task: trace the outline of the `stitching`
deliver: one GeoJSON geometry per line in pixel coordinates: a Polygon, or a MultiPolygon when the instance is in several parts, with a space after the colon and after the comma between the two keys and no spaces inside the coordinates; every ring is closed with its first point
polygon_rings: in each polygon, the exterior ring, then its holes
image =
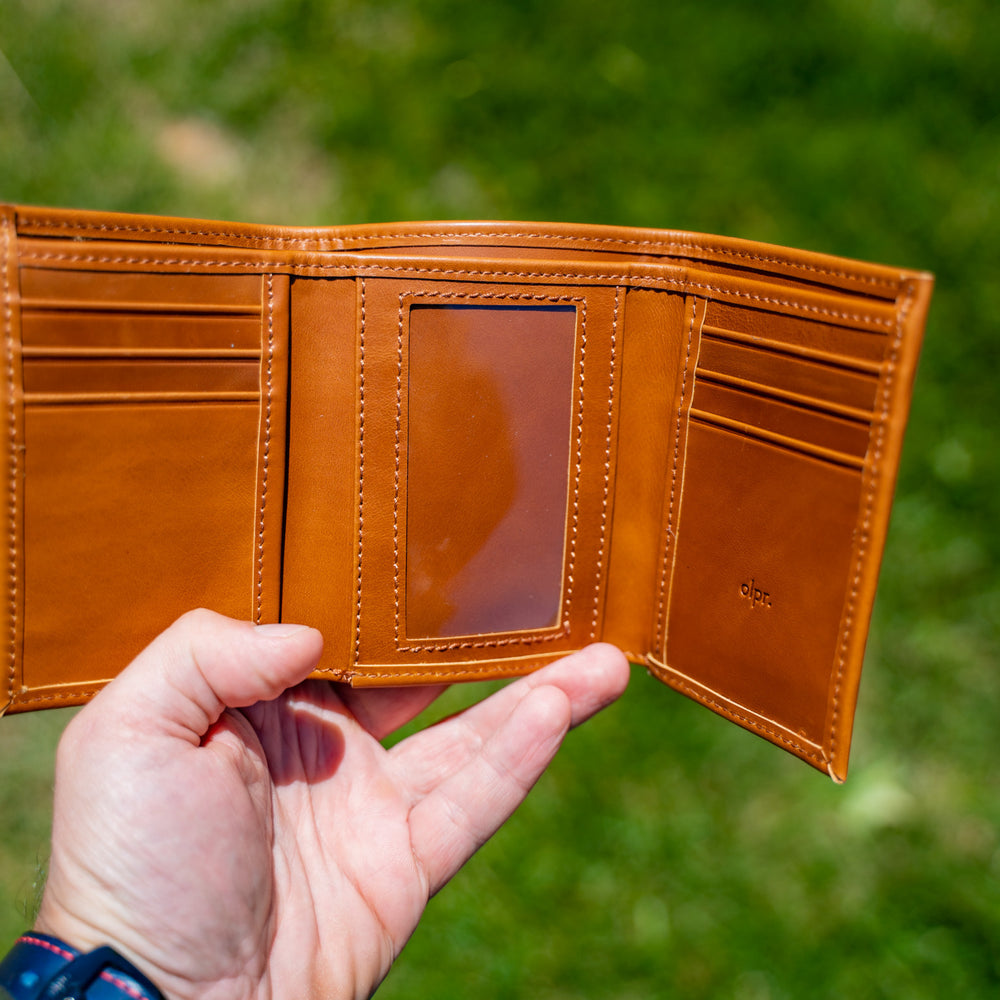
{"type": "Polygon", "coordinates": [[[564,638],[569,632],[569,624],[564,620],[557,631],[546,634],[528,634],[524,637],[516,635],[505,638],[497,638],[486,640],[465,640],[448,643],[426,644],[413,644],[397,645],[398,651],[411,652],[444,652],[465,649],[475,649],[496,648],[517,645],[535,645],[539,643],[550,642],[564,638]]]}
{"type": "Polygon", "coordinates": [[[674,533],[672,528],[676,493],[682,419],[691,355],[697,307],[697,302],[693,301],[690,307],[690,315],[687,345],[682,377],[682,382],[677,412],[677,418],[674,431],[675,443],[672,465],[671,481],[663,559],[661,566],[659,589],[659,602],[656,627],[656,648],[661,649],[665,660],[664,628],[665,622],[666,584],[671,544],[674,533]]]}
{"type": "Polygon", "coordinates": [[[366,280],[362,277],[360,283],[361,320],[359,338],[359,476],[358,499],[358,539],[356,585],[354,663],[360,662],[361,608],[362,563],[363,553],[364,459],[364,389],[365,335],[366,313],[366,280]]]}
{"type": "Polygon", "coordinates": [[[600,582],[603,577],[603,572],[608,514],[610,482],[613,413],[615,392],[615,372],[617,341],[617,329],[619,317],[620,288],[616,287],[610,346],[609,393],[608,404],[608,420],[605,447],[604,474],[604,491],[602,499],[601,517],[596,572],[597,584],[594,595],[593,616],[591,626],[591,640],[596,637],[600,608],[600,582]]]}
{"type": "MultiPolygon", "coordinates": [[[[395,233],[385,234],[388,239],[466,238],[523,239],[581,243],[599,243],[630,247],[662,247],[671,250],[698,250],[711,252],[736,259],[767,263],[811,273],[853,280],[894,290],[898,289],[899,283],[869,275],[790,261],[778,257],[733,250],[711,244],[685,243],[670,241],[610,238],[516,232],[485,232],[435,232],[395,233]]],[[[24,219],[25,226],[66,230],[216,237],[229,238],[267,245],[316,246],[359,243],[372,237],[343,235],[338,238],[271,236],[231,232],[222,230],[76,223],[39,219],[33,219],[29,216],[24,219]]]]}
{"type": "MultiPolygon", "coordinates": [[[[477,667],[465,667],[455,670],[448,669],[450,665],[446,663],[427,668],[402,671],[392,666],[384,666],[365,669],[354,673],[351,677],[372,678],[390,677],[394,679],[415,678],[438,680],[444,676],[451,678],[459,678],[484,677],[488,679],[511,676],[520,676],[536,668],[526,665],[532,661],[526,660],[512,661],[506,660],[493,663],[491,666],[477,667]]],[[[563,650],[551,655],[567,655],[577,650],[563,650]]],[[[503,642],[489,645],[503,645],[503,642]]]]}
{"type": "Polygon", "coordinates": [[[8,699],[14,698],[16,678],[17,641],[17,486],[19,475],[15,394],[13,311],[8,266],[11,239],[9,219],[5,213],[2,217],[3,249],[0,255],[0,267],[2,271],[4,311],[4,339],[8,405],[7,417],[8,431],[8,454],[9,472],[7,484],[8,557],[10,561],[7,574],[9,627],[8,632],[8,656],[7,675],[8,699]]]}
{"type": "Polygon", "coordinates": [[[78,703],[82,703],[98,694],[101,688],[97,687],[89,689],[69,692],[70,693],[47,695],[39,695],[29,692],[26,697],[19,698],[17,704],[23,707],[51,702],[62,702],[66,701],[78,703]]]}
{"type": "Polygon", "coordinates": [[[807,758],[823,764],[828,763],[829,758],[821,752],[809,749],[782,733],[741,712],[737,711],[731,706],[705,694],[702,690],[689,684],[663,664],[656,663],[659,668],[670,673],[669,683],[689,696],[725,716],[737,720],[748,727],[762,733],[772,740],[794,749],[807,758]]]}
{"type": "Polygon", "coordinates": [[[46,254],[25,252],[21,258],[31,264],[46,261],[74,261],[80,263],[94,263],[202,267],[239,267],[263,270],[269,268],[289,268],[293,273],[326,272],[340,272],[355,275],[360,271],[399,273],[426,273],[460,277],[578,279],[601,281],[613,281],[630,285],[668,286],[706,291],[794,309],[814,314],[893,329],[894,321],[860,313],[852,313],[734,289],[726,289],[706,283],[675,279],[646,277],[617,272],[586,274],[567,272],[507,271],[438,268],[417,265],[395,266],[372,264],[348,265],[332,263],[294,264],[280,260],[256,261],[102,256],[93,254],[46,254]]]}
{"type": "Polygon", "coordinates": [[[258,521],[257,544],[257,573],[256,622],[260,624],[262,613],[263,572],[264,556],[265,514],[267,499],[269,463],[269,447],[271,431],[272,365],[274,348],[273,307],[274,303],[273,288],[273,276],[269,274],[267,278],[267,319],[268,341],[266,372],[265,435],[263,458],[262,483],[258,521]]]}
{"type": "Polygon", "coordinates": [[[39,228],[110,233],[123,233],[171,235],[184,235],[204,237],[220,237],[265,244],[305,246],[314,245],[332,245],[340,241],[335,238],[324,240],[320,237],[291,237],[278,234],[270,236],[211,229],[198,229],[187,227],[172,227],[96,224],[39,219],[28,216],[22,216],[22,225],[26,228],[39,228]]]}
{"type": "Polygon", "coordinates": [[[874,439],[872,446],[871,474],[863,511],[855,570],[844,616],[833,696],[829,735],[829,755],[834,758],[837,746],[837,733],[840,714],[840,700],[843,678],[846,669],[849,640],[853,630],[856,599],[870,538],[869,533],[886,429],[889,420],[898,352],[903,338],[905,323],[913,298],[913,286],[907,285],[898,313],[895,336],[887,353],[886,359],[885,376],[882,387],[882,405],[878,420],[873,424],[874,439]]]}
{"type": "Polygon", "coordinates": [[[571,604],[580,490],[581,467],[584,364],[586,349],[586,301],[583,297],[556,296],[528,293],[471,293],[426,291],[428,292],[400,292],[399,297],[399,314],[397,332],[397,380],[395,489],[393,508],[395,629],[395,642],[397,650],[411,652],[441,652],[459,649],[488,648],[512,645],[530,645],[559,639],[570,633],[569,615],[571,604]],[[400,640],[400,607],[398,497],[400,478],[401,386],[404,300],[413,298],[452,299],[467,301],[475,299],[530,300],[554,303],[579,303],[582,343],[579,370],[580,393],[577,410],[576,471],[574,490],[574,511],[567,579],[567,591],[563,601],[562,620],[556,631],[549,631],[545,634],[531,633],[499,639],[464,640],[446,643],[406,644],[400,640]]]}
{"type": "Polygon", "coordinates": [[[394,618],[394,641],[398,649],[400,641],[400,573],[399,550],[399,527],[398,523],[401,452],[402,384],[404,313],[404,299],[407,293],[401,292],[398,297],[396,399],[395,428],[393,519],[394,618]]]}
{"type": "Polygon", "coordinates": [[[126,981],[122,978],[108,971],[101,971],[100,978],[110,983],[136,1000],[145,1000],[146,995],[135,986],[126,981]]]}
{"type": "Polygon", "coordinates": [[[49,951],[67,960],[71,960],[77,956],[77,953],[58,946],[53,943],[29,934],[23,934],[20,940],[49,951]]]}
{"type": "Polygon", "coordinates": [[[572,527],[570,534],[569,555],[566,578],[566,594],[564,603],[566,619],[564,629],[569,630],[568,616],[571,605],[575,583],[576,550],[579,526],[580,486],[582,474],[582,454],[583,420],[585,397],[585,367],[587,340],[587,330],[586,299],[581,301],[580,319],[581,327],[581,348],[579,362],[579,399],[577,408],[576,453],[574,480],[572,527]]]}
{"type": "MultiPolygon", "coordinates": [[[[78,957],[79,953],[61,947],[53,943],[30,934],[25,934],[19,939],[24,942],[51,952],[66,960],[71,961],[78,957]]],[[[145,995],[134,985],[119,976],[105,970],[99,974],[100,978],[110,983],[137,1000],[143,1000],[145,995]]]]}

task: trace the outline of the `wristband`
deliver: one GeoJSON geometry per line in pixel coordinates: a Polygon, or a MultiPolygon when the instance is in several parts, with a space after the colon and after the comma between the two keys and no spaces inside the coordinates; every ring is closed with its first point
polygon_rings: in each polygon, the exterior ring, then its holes
{"type": "Polygon", "coordinates": [[[8,954],[0,963],[0,991],[6,991],[13,1000],[124,1000],[163,1000],[162,995],[155,985],[130,962],[108,945],[83,954],[55,937],[30,931],[21,936],[8,954]]]}

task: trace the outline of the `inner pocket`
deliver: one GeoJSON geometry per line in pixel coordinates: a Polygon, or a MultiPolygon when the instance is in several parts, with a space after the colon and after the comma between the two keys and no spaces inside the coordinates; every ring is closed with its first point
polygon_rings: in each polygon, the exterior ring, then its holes
{"type": "Polygon", "coordinates": [[[25,609],[24,662],[27,668],[59,662],[61,680],[109,678],[179,614],[201,605],[244,620],[251,617],[258,407],[256,403],[172,403],[28,406],[25,415],[25,609]]]}
{"type": "Polygon", "coordinates": [[[823,735],[830,673],[836,658],[840,623],[846,596],[861,485],[861,472],[694,420],[689,429],[683,499],[679,517],[667,632],[666,659],[668,666],[732,701],[819,744],[823,735]]]}

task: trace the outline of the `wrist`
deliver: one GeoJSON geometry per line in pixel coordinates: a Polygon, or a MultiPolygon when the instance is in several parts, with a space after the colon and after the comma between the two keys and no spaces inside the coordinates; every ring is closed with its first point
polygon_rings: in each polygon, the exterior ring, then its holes
{"type": "Polygon", "coordinates": [[[114,949],[106,945],[89,952],[82,953],[58,938],[40,932],[30,931],[21,936],[8,954],[0,963],[0,987],[15,1000],[150,1000],[163,1000],[162,994],[152,982],[114,949]]]}

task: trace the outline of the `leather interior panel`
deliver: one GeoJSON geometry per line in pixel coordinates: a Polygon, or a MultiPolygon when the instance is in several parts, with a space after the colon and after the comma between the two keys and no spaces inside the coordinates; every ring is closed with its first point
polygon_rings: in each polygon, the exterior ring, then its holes
{"type": "Polygon", "coordinates": [[[37,692],[24,698],[29,706],[68,696],[75,700],[112,675],[109,665],[128,662],[160,628],[164,616],[171,619],[196,606],[210,606],[237,618],[252,618],[251,577],[233,573],[233,568],[252,565],[257,408],[254,404],[54,406],[30,408],[25,419],[25,581],[37,599],[25,602],[24,683],[37,692]],[[76,642],[70,656],[66,636],[87,636],[87,642],[76,642]]]}
{"type": "Polygon", "coordinates": [[[659,290],[630,289],[621,308],[621,345],[622,359],[618,458],[616,468],[616,513],[613,521],[605,617],[607,634],[613,634],[634,660],[642,660],[650,644],[650,622],[656,622],[662,576],[661,534],[650,535],[648,524],[660,524],[672,469],[680,452],[676,403],[696,353],[693,308],[683,295],[659,290]]]}
{"type": "Polygon", "coordinates": [[[842,781],[846,772],[861,665],[932,280],[926,274],[739,240],[681,232],[554,224],[455,222],[302,229],[0,205],[0,271],[6,563],[0,630],[6,646],[0,713],[84,701],[176,616],[198,604],[253,621],[302,621],[322,629],[326,643],[317,674],[360,686],[516,676],[597,639],[616,643],[658,678],[842,781]]]}
{"type": "Polygon", "coordinates": [[[356,550],[359,477],[358,462],[358,330],[360,310],[360,283],[352,279],[296,279],[291,282],[291,325],[295,332],[290,344],[288,463],[282,578],[282,620],[313,623],[325,635],[322,668],[341,677],[353,658],[355,599],[357,575],[356,550]]]}
{"type": "Polygon", "coordinates": [[[826,721],[826,657],[836,643],[849,576],[852,527],[860,496],[860,473],[747,438],[741,434],[693,421],[689,434],[684,502],[679,516],[677,550],[667,633],[666,659],[680,686],[695,678],[707,701],[721,692],[760,727],[770,727],[781,739],[802,737],[820,746],[826,721]],[[772,478],[757,474],[762,463],[780,473],[772,478]]]}

